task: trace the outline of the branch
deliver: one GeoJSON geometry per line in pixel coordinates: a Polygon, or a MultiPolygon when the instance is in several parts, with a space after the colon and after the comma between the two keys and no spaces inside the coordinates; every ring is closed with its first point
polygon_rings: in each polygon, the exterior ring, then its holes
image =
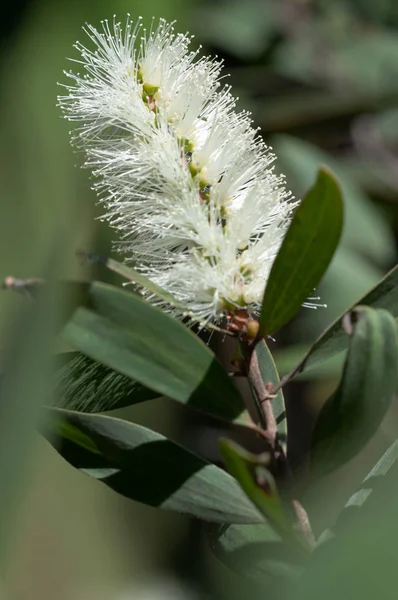
{"type": "Polygon", "coordinates": [[[255,390],[262,416],[262,421],[265,429],[270,439],[272,448],[276,446],[278,433],[276,419],[272,407],[272,399],[276,398],[269,385],[265,384],[262,378],[256,353],[252,349],[250,351],[247,368],[247,376],[254,390],[255,390]]]}
{"type": "MultiPolygon", "coordinates": [[[[254,351],[255,347],[255,343],[243,343],[245,358],[245,365],[247,376],[255,392],[255,395],[258,399],[257,406],[260,412],[260,418],[264,429],[258,427],[257,430],[267,441],[271,455],[271,462],[276,480],[283,485],[288,484],[291,490],[294,482],[293,476],[284,451],[279,441],[277,425],[272,405],[272,400],[276,397],[276,393],[283,385],[280,384],[274,388],[272,384],[268,384],[263,381],[258,360],[257,355],[254,351]]],[[[291,505],[296,516],[296,521],[297,528],[302,534],[307,543],[309,548],[313,549],[315,545],[315,540],[307,513],[299,501],[295,498],[291,498],[291,505]]]]}

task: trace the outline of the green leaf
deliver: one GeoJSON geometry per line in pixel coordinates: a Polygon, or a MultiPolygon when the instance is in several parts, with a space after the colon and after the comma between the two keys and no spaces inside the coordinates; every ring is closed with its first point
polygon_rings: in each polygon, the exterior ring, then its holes
{"type": "Polygon", "coordinates": [[[262,521],[262,517],[244,494],[235,480],[223,470],[209,463],[161,435],[144,427],[108,416],[87,414],[59,409],[46,409],[41,431],[66,461],[81,471],[97,479],[124,496],[148,505],[184,513],[210,521],[233,523],[254,523],[262,521]]]}
{"type": "Polygon", "coordinates": [[[186,312],[186,308],[173,296],[165,290],[139,272],[125,264],[119,262],[106,256],[88,253],[79,250],[78,255],[81,259],[101,263],[110,270],[116,273],[128,281],[150,292],[154,295],[163,300],[169,305],[179,309],[183,312],[186,312]]]}
{"type": "Polygon", "coordinates": [[[196,336],[179,322],[134,294],[105,284],[92,283],[88,291],[91,308],[81,307],[76,310],[63,332],[63,337],[71,346],[95,360],[157,392],[192,407],[229,421],[244,421],[244,405],[239,392],[208,347],[196,336]]]}
{"type": "MultiPolygon", "coordinates": [[[[179,310],[184,316],[188,317],[192,316],[187,307],[182,304],[171,294],[143,275],[139,272],[128,266],[106,256],[88,253],[79,250],[78,255],[81,259],[101,263],[111,271],[119,275],[131,283],[145,291],[150,292],[149,296],[154,296],[161,300],[166,304],[179,310]]],[[[211,323],[201,323],[208,328],[228,334],[228,331],[222,329],[211,323]]]]}
{"type": "Polygon", "coordinates": [[[211,549],[217,558],[238,574],[256,581],[267,588],[268,594],[273,587],[278,590],[298,580],[302,574],[306,556],[299,547],[288,544],[282,539],[268,523],[252,525],[230,525],[225,527],[214,524],[209,524],[206,529],[207,537],[211,549]]]}
{"type": "MultiPolygon", "coordinates": [[[[345,315],[341,315],[316,341],[310,348],[302,359],[296,366],[289,376],[289,378],[293,377],[321,362],[346,349],[348,345],[348,338],[342,327],[342,320],[345,315]]],[[[382,308],[387,309],[396,319],[398,316],[398,264],[369,292],[355,304],[358,305],[363,305],[375,308],[382,308]]],[[[354,305],[351,310],[356,306],[354,305]]]]}
{"type": "Polygon", "coordinates": [[[354,456],[362,449],[377,430],[391,403],[397,385],[398,365],[398,343],[396,322],[387,311],[380,309],[376,310],[366,307],[359,307],[349,316],[356,321],[349,326],[353,328],[349,350],[340,384],[336,391],[323,406],[316,423],[311,444],[310,463],[312,476],[324,475],[340,466],[354,456]]]}
{"type": "Polygon", "coordinates": [[[314,185],[309,191],[297,209],[271,269],[263,299],[260,320],[260,330],[263,335],[271,334],[279,329],[293,317],[318,284],[325,272],[337,247],[343,227],[343,204],[340,190],[333,176],[322,168],[314,185]]]}
{"type": "Polygon", "coordinates": [[[249,498],[258,509],[269,521],[280,535],[292,541],[297,535],[293,530],[290,520],[287,516],[276,486],[275,482],[270,472],[266,468],[269,458],[268,454],[255,456],[242,448],[236,443],[226,439],[221,439],[219,443],[221,454],[229,472],[233,475],[249,498]]]}
{"type": "Polygon", "coordinates": [[[59,366],[54,375],[53,398],[54,396],[56,406],[72,410],[91,413],[108,411],[136,404],[156,398],[159,394],[133,380],[79,352],[69,352],[56,357],[59,366]]]}
{"type": "MultiPolygon", "coordinates": [[[[260,371],[262,378],[265,383],[272,383],[276,387],[279,382],[279,377],[275,363],[267,345],[264,340],[260,340],[257,344],[254,351],[257,357],[260,371]]],[[[287,438],[287,422],[285,404],[282,389],[280,389],[275,397],[272,401],[272,407],[277,424],[279,440],[284,450],[286,450],[287,438]]],[[[262,399],[256,398],[257,404],[262,399]]],[[[255,396],[255,391],[253,387],[253,393],[255,396]]]]}

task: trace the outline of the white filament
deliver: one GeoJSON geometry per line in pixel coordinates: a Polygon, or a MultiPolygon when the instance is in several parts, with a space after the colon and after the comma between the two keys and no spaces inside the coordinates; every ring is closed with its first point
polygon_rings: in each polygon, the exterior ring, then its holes
{"type": "MultiPolygon", "coordinates": [[[[221,62],[210,58],[198,58],[198,51],[188,50],[191,39],[188,35],[175,34],[172,25],[162,20],[146,32],[139,18],[135,26],[128,17],[124,28],[114,20],[110,26],[105,20],[100,31],[89,25],[85,30],[94,45],[93,51],[77,42],[83,73],[65,73],[73,81],[66,86],[67,94],[58,98],[67,119],[79,123],[73,134],[73,142],[86,152],[85,164],[95,175],[94,187],[105,207],[105,217],[121,236],[117,248],[149,278],[173,295],[195,320],[217,322],[226,313],[242,307],[254,313],[261,302],[269,272],[289,222],[294,204],[282,177],[275,175],[272,164],[275,159],[254,128],[248,113],[235,111],[235,101],[228,86],[220,87],[221,62]]],[[[179,311],[165,303],[163,307],[178,315],[179,311]]]]}

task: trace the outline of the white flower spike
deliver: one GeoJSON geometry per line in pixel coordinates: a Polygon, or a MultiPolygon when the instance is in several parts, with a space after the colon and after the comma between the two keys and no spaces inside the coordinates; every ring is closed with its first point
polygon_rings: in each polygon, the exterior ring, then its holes
{"type": "MultiPolygon", "coordinates": [[[[105,218],[122,234],[116,247],[147,277],[173,295],[195,322],[216,323],[232,315],[254,315],[259,308],[270,269],[286,230],[295,204],[289,192],[285,190],[283,177],[275,175],[272,165],[275,158],[260,138],[247,112],[235,112],[235,101],[228,86],[220,87],[221,62],[210,58],[198,58],[198,51],[189,50],[190,36],[174,33],[172,25],[162,20],[147,32],[139,19],[134,26],[129,17],[124,28],[114,20],[111,26],[105,20],[100,31],[89,25],[85,30],[95,45],[94,51],[76,43],[84,70],[83,74],[65,73],[73,81],[59,101],[66,118],[79,124],[73,135],[73,143],[85,150],[87,167],[92,170],[96,181],[94,185],[106,210],[105,218]]],[[[161,307],[181,317],[181,312],[165,304],[161,307]]]]}

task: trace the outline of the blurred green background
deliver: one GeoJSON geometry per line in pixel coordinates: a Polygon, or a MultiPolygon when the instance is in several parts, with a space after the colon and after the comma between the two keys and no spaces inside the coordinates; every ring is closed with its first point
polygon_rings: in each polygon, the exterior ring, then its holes
{"type": "MultiPolygon", "coordinates": [[[[56,275],[85,279],[91,274],[76,262],[75,251],[79,247],[110,254],[113,232],[97,218],[102,214],[90,189],[89,173],[78,168],[82,161],[69,147],[68,124],[61,117],[55,101],[75,39],[85,42],[81,27],[86,21],[96,25],[115,14],[123,21],[127,12],[149,21],[153,16],[177,20],[177,29],[195,34],[195,44],[203,44],[203,51],[223,57],[234,94],[240,97],[239,106],[252,111],[254,121],[278,156],[277,169],[286,174],[288,187],[299,198],[314,180],[316,169],[323,163],[335,171],[342,184],[346,206],[346,221],[343,240],[330,269],[317,292],[328,308],[303,311],[273,344],[281,371],[285,373],[319,332],[363,294],[397,262],[398,202],[398,3],[394,0],[249,0],[110,0],[17,0],[6,7],[0,23],[1,115],[0,163],[0,276],[30,277],[43,275],[51,254],[56,254],[56,275]]],[[[1,584],[10,597],[20,599],[94,599],[141,596],[140,586],[175,573],[198,586],[204,569],[201,551],[189,542],[195,535],[195,526],[187,519],[131,503],[71,469],[38,435],[26,447],[25,475],[9,516],[10,544],[1,584]]],[[[294,458],[304,454],[312,417],[337,381],[340,365],[334,361],[308,374],[309,380],[292,385],[287,397],[295,435],[294,458]]],[[[191,444],[213,459],[215,433],[210,426],[188,418],[162,399],[123,414],[183,441],[193,433],[191,444]]],[[[320,489],[323,510],[316,512],[320,528],[336,511],[351,489],[397,432],[395,410],[369,448],[340,474],[337,487],[333,478],[320,489]]],[[[4,292],[0,297],[0,351],[3,356],[13,334],[12,324],[26,299],[4,292]]],[[[19,442],[16,427],[8,449],[19,442]]],[[[95,277],[109,278],[105,272],[95,271],[95,277]]]]}

